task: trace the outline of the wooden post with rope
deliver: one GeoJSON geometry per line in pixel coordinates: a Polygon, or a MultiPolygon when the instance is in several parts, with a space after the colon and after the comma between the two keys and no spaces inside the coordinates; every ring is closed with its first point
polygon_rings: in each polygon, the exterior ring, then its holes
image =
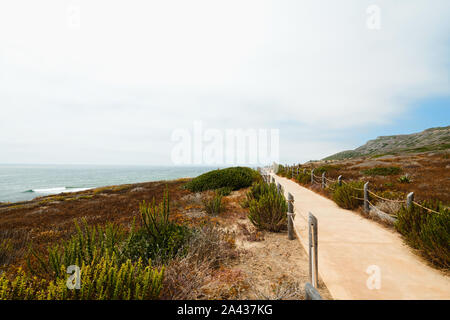
{"type": "Polygon", "coordinates": [[[309,265],[310,281],[314,288],[318,288],[318,233],[317,218],[309,211],[309,217],[308,221],[309,229],[309,265]]]}
{"type": "Polygon", "coordinates": [[[407,195],[406,206],[408,210],[412,208],[413,203],[414,199],[414,192],[411,192],[407,195]]]}
{"type": "Polygon", "coordinates": [[[295,239],[294,232],[293,220],[294,218],[294,211],[293,206],[294,198],[292,194],[290,193],[288,193],[288,201],[287,199],[288,204],[288,208],[287,217],[288,221],[287,225],[288,229],[288,238],[289,240],[293,240],[295,239]]]}
{"type": "Polygon", "coordinates": [[[368,186],[369,182],[366,182],[364,185],[364,211],[365,213],[369,213],[370,209],[369,204],[369,199],[368,186]]]}

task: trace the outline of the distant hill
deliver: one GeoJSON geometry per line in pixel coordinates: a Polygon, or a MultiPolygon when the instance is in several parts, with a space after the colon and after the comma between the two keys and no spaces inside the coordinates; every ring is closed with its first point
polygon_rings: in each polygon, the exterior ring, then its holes
{"type": "Polygon", "coordinates": [[[370,140],[365,144],[353,150],[348,150],[340,152],[325,158],[322,160],[338,160],[354,158],[364,156],[370,156],[390,154],[414,153],[450,149],[450,126],[442,127],[431,128],[418,133],[401,135],[383,136],[378,137],[374,140],[370,140]]]}

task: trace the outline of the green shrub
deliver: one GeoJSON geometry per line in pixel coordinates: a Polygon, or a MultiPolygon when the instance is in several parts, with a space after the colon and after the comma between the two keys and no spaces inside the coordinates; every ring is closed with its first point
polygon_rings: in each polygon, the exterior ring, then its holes
{"type": "Polygon", "coordinates": [[[283,195],[278,193],[275,184],[271,184],[266,187],[260,186],[255,186],[255,194],[250,195],[251,199],[248,203],[249,207],[249,212],[248,219],[259,229],[266,230],[274,232],[278,232],[286,228],[286,224],[287,202],[283,195]]]}
{"type": "Polygon", "coordinates": [[[405,175],[403,176],[402,176],[397,180],[401,183],[410,183],[411,181],[410,177],[408,176],[410,175],[405,175]]]}
{"type": "Polygon", "coordinates": [[[398,167],[377,167],[373,168],[362,170],[362,173],[366,175],[373,176],[378,176],[376,175],[385,176],[400,174],[402,171],[402,169],[398,167]]]}
{"type": "Polygon", "coordinates": [[[340,187],[337,183],[332,184],[330,189],[333,188],[334,190],[332,193],[332,199],[341,207],[347,209],[356,209],[361,203],[361,201],[355,198],[363,198],[364,195],[362,190],[358,190],[363,188],[364,183],[359,181],[352,181],[341,185],[340,187]]]}
{"type": "Polygon", "coordinates": [[[46,258],[31,249],[28,259],[28,265],[31,272],[41,276],[49,276],[60,277],[62,266],[76,265],[98,263],[103,256],[109,254],[118,254],[118,246],[125,238],[125,231],[121,228],[112,224],[108,224],[104,227],[96,226],[89,226],[84,219],[83,224],[81,228],[76,222],[76,233],[71,238],[60,245],[56,245],[48,248],[48,254],[46,258]],[[31,265],[30,260],[31,255],[37,259],[37,265],[31,265]]]}
{"type": "Polygon", "coordinates": [[[275,184],[273,183],[269,184],[265,183],[254,183],[251,187],[249,191],[247,192],[246,197],[248,201],[249,202],[253,200],[259,200],[262,195],[269,193],[272,186],[276,188],[275,184]]]}
{"type": "Polygon", "coordinates": [[[223,209],[222,200],[223,196],[219,194],[215,194],[214,196],[206,198],[203,202],[205,211],[209,214],[212,215],[218,215],[223,209]]]}
{"type": "Polygon", "coordinates": [[[233,191],[231,187],[223,187],[218,189],[217,188],[216,193],[217,195],[226,196],[230,195],[232,191],[233,191]]]}
{"type": "Polygon", "coordinates": [[[311,183],[311,174],[306,172],[304,174],[302,170],[297,177],[297,181],[302,184],[306,185],[311,183]]]}
{"type": "Polygon", "coordinates": [[[280,164],[279,166],[278,164],[278,172],[277,170],[276,174],[283,177],[286,177],[287,171],[287,167],[284,166],[280,164]]]}
{"type": "Polygon", "coordinates": [[[67,287],[67,279],[66,266],[62,265],[58,277],[54,280],[50,281],[30,276],[20,269],[18,274],[13,280],[9,280],[5,274],[0,275],[0,300],[10,300],[14,299],[27,300],[81,300],[132,299],[157,299],[161,292],[164,273],[164,267],[159,271],[155,268],[151,268],[151,260],[144,264],[141,259],[134,263],[129,260],[120,264],[117,263],[118,259],[113,255],[106,254],[100,258],[96,263],[93,259],[89,264],[83,263],[80,268],[80,289],[76,289],[72,290],[67,287]]]}
{"type": "Polygon", "coordinates": [[[314,174],[318,176],[321,176],[324,172],[326,173],[331,171],[335,171],[339,169],[338,167],[330,165],[322,165],[324,166],[320,166],[314,169],[314,174]]]}
{"type": "Polygon", "coordinates": [[[429,258],[435,264],[442,267],[450,268],[450,210],[438,202],[423,202],[421,205],[439,212],[439,214],[430,212],[418,206],[414,205],[408,210],[404,205],[399,211],[395,225],[396,229],[404,236],[408,244],[417,249],[421,250],[425,256],[429,258]]]}
{"type": "Polygon", "coordinates": [[[134,232],[131,232],[123,247],[122,251],[125,256],[135,262],[138,258],[157,260],[162,262],[166,261],[176,255],[188,240],[192,231],[187,227],[183,225],[179,225],[169,219],[170,210],[168,192],[166,191],[162,202],[157,206],[154,199],[152,203],[141,202],[140,209],[142,224],[142,228],[134,232]]]}
{"type": "Polygon", "coordinates": [[[258,172],[250,168],[244,167],[230,167],[232,168],[220,169],[208,172],[197,177],[188,182],[185,187],[193,192],[199,192],[209,190],[213,190],[225,187],[227,187],[233,190],[237,190],[242,188],[249,187],[252,183],[261,179],[261,177],[258,172]]]}

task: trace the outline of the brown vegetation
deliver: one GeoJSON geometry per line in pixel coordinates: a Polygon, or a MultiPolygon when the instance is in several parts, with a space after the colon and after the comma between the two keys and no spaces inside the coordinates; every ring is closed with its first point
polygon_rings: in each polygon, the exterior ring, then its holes
{"type": "MultiPolygon", "coordinates": [[[[259,298],[302,299],[304,284],[307,280],[307,257],[302,247],[295,241],[289,241],[285,233],[268,233],[256,230],[247,217],[249,209],[242,208],[240,204],[244,198],[248,189],[237,190],[223,197],[223,210],[216,216],[209,215],[204,208],[204,202],[208,197],[208,192],[192,193],[184,188],[185,180],[176,181],[156,182],[107,187],[71,194],[44,197],[18,204],[6,204],[0,206],[0,273],[5,270],[8,275],[17,274],[18,267],[27,270],[27,259],[31,242],[37,252],[45,253],[46,248],[69,238],[76,232],[74,220],[81,222],[82,218],[91,226],[103,226],[110,223],[129,230],[134,220],[139,221],[139,205],[144,201],[151,202],[154,197],[157,203],[161,201],[166,187],[170,196],[170,220],[193,226],[200,231],[187,246],[187,254],[181,254],[165,263],[164,279],[160,299],[254,299],[259,298]]],[[[331,297],[322,283],[319,290],[326,299],[331,297]]]]}
{"type": "Polygon", "coordinates": [[[449,152],[425,152],[427,153],[409,154],[392,156],[388,155],[373,158],[367,157],[348,160],[320,161],[308,163],[302,166],[302,168],[325,168],[327,178],[336,179],[341,174],[344,180],[363,180],[370,183],[370,189],[373,191],[389,191],[394,192],[396,197],[402,199],[411,191],[415,193],[415,199],[419,201],[432,199],[441,201],[446,204],[450,204],[450,168],[450,161],[449,152]],[[378,168],[384,168],[391,167],[400,168],[401,171],[395,174],[387,175],[368,175],[364,173],[369,169],[378,168]],[[408,183],[402,182],[400,178],[407,175],[409,179],[408,183]]]}

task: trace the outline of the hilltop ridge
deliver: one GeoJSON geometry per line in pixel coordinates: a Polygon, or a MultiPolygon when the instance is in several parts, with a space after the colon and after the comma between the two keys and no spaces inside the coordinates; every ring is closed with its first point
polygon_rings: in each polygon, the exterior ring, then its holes
{"type": "Polygon", "coordinates": [[[334,154],[323,159],[324,160],[338,160],[355,158],[365,156],[370,156],[390,154],[413,153],[432,151],[445,150],[450,149],[450,126],[444,127],[436,127],[427,129],[417,133],[386,136],[380,136],[353,150],[347,150],[334,154]]]}

